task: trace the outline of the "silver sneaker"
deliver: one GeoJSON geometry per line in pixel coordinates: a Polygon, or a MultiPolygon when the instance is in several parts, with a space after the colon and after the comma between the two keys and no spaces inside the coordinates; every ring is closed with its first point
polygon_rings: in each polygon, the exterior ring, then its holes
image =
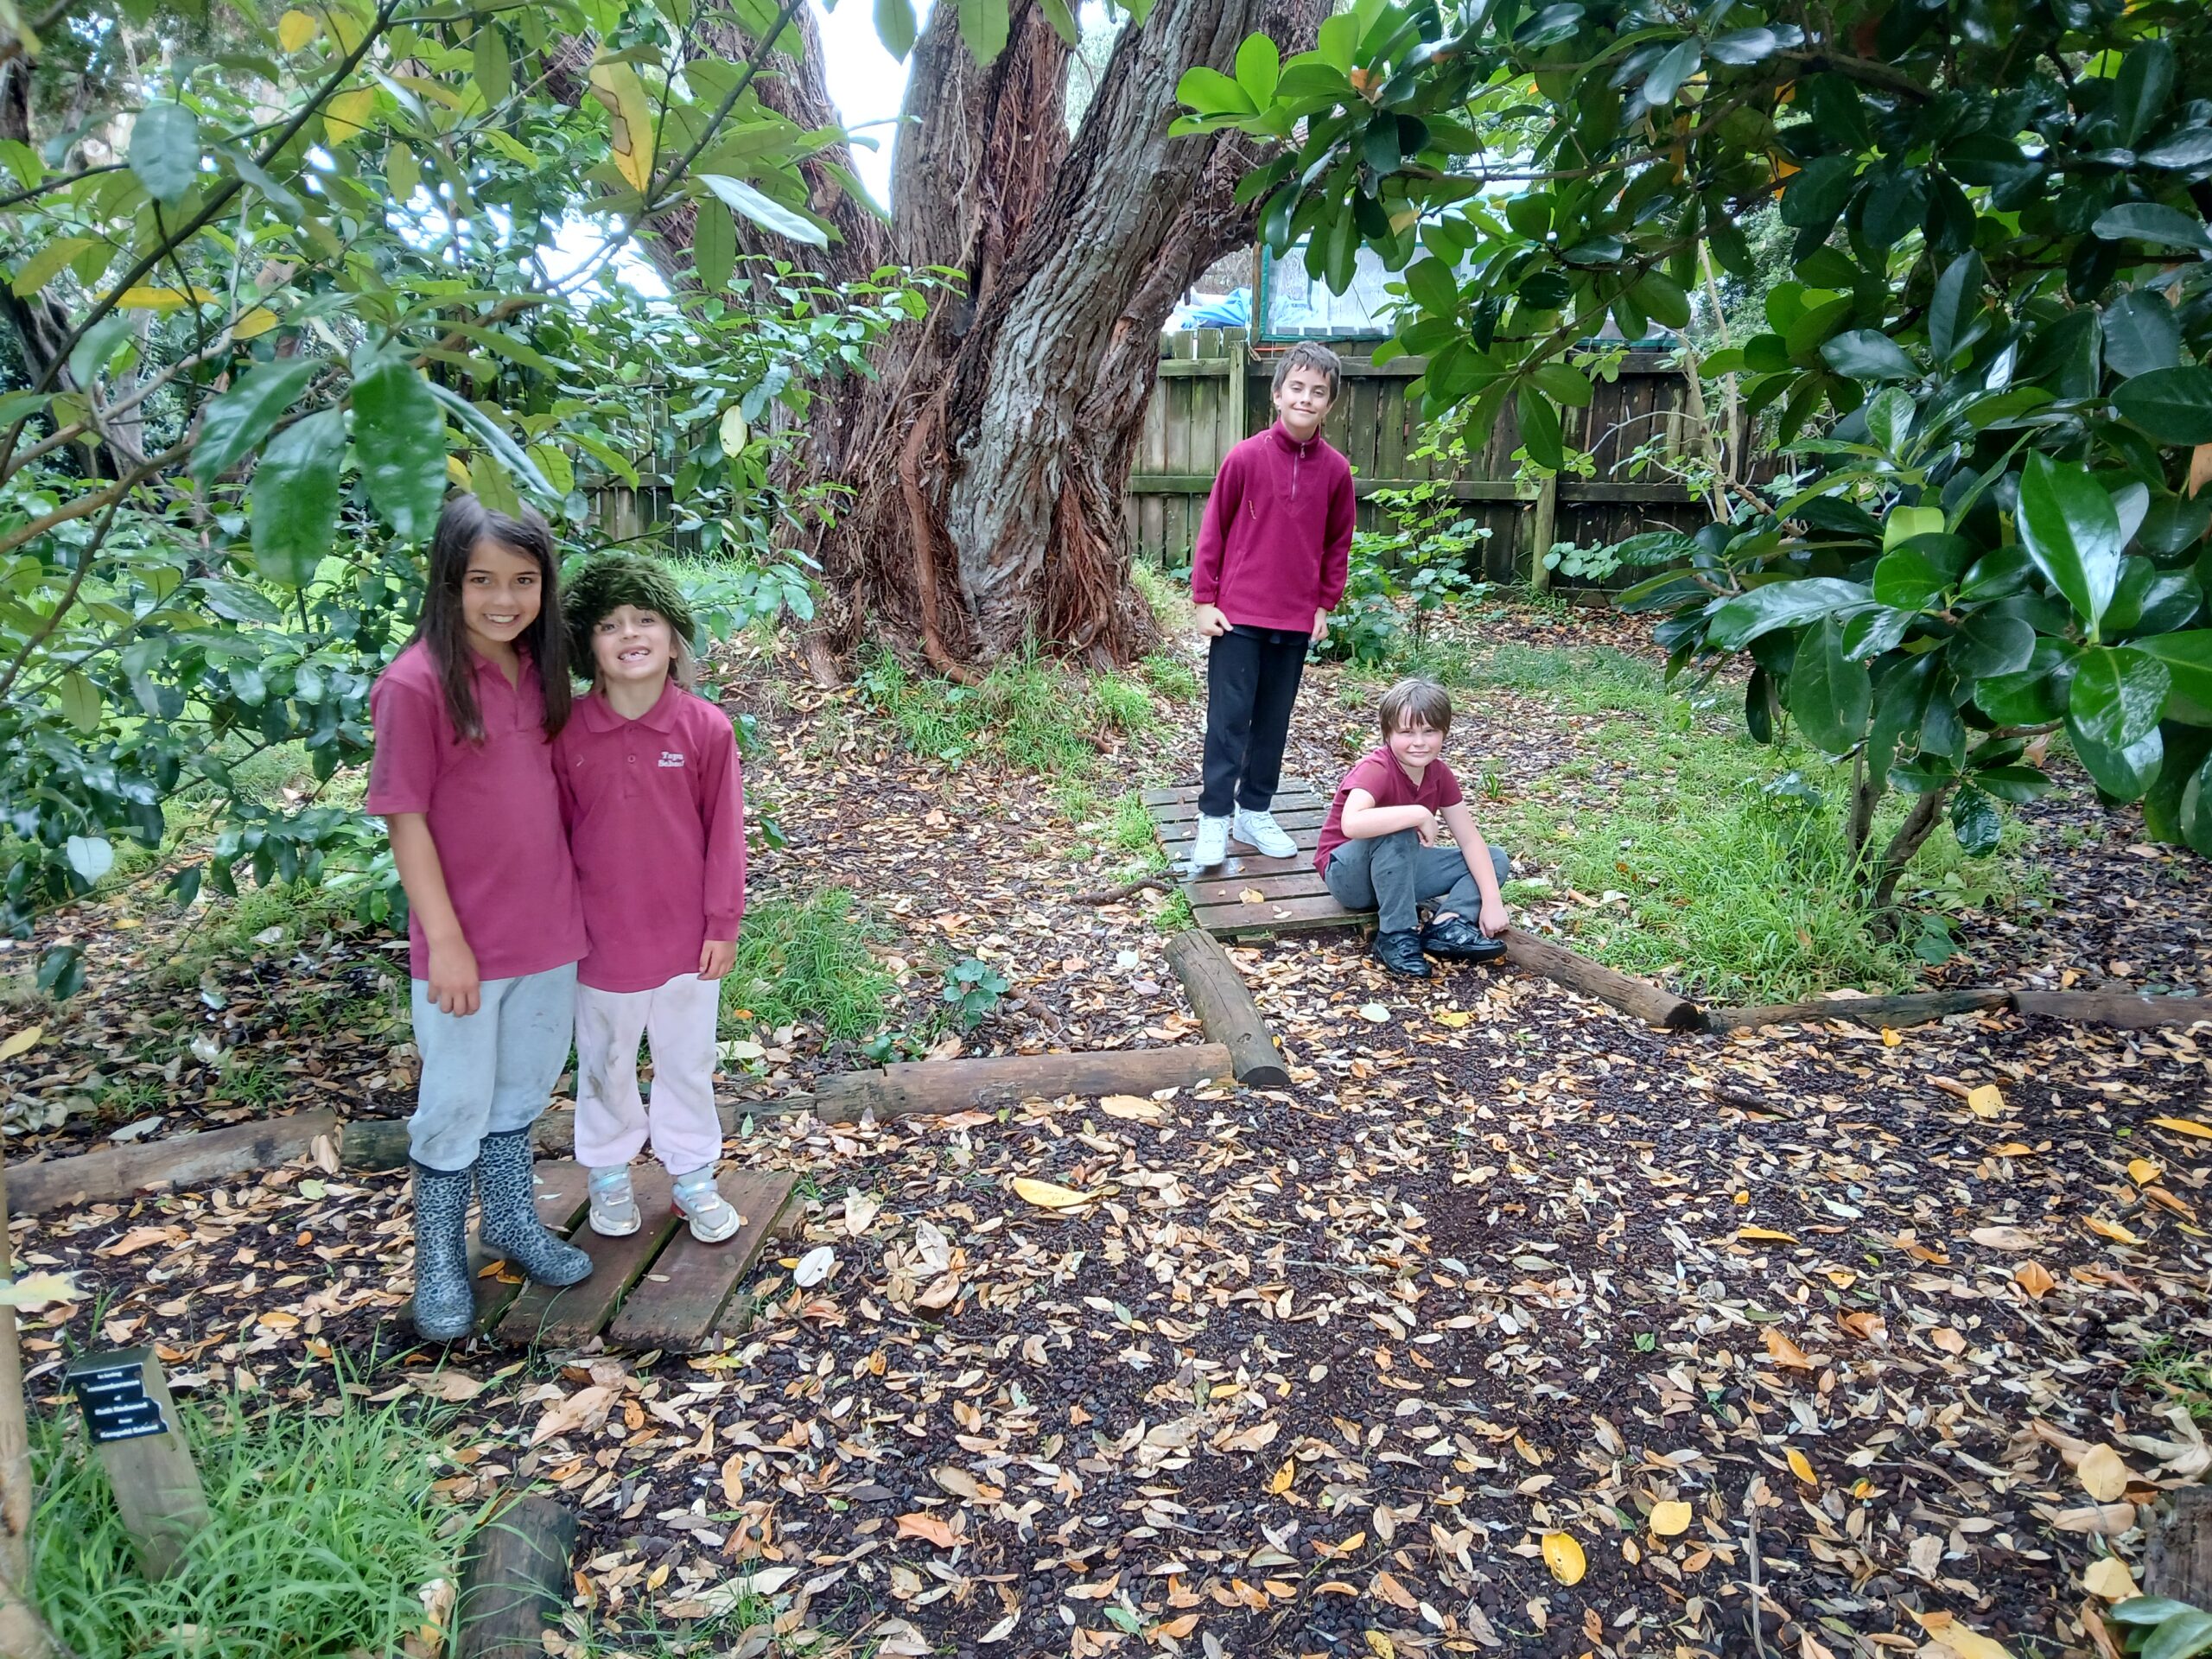
{"type": "Polygon", "coordinates": [[[626,1236],[638,1231],[642,1223],[627,1166],[607,1171],[594,1170],[589,1181],[589,1227],[597,1235],[611,1237],[626,1236]]]}
{"type": "Polygon", "coordinates": [[[720,1192],[710,1174],[702,1181],[679,1179],[672,1187],[672,1201],[677,1212],[686,1219],[691,1236],[703,1244],[721,1243],[733,1236],[744,1225],[745,1218],[720,1192]]]}
{"type": "Polygon", "coordinates": [[[1231,823],[1230,817],[1200,815],[1190,860],[1192,869],[1201,870],[1218,866],[1225,861],[1231,823]]]}
{"type": "Polygon", "coordinates": [[[1269,811],[1253,812],[1239,809],[1235,815],[1231,832],[1235,839],[1255,849],[1265,857],[1287,859],[1295,856],[1299,849],[1292,836],[1278,824],[1269,811]]]}

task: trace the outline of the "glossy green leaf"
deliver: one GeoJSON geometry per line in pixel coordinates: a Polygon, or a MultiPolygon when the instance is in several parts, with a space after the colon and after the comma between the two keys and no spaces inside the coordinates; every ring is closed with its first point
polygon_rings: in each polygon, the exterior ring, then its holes
{"type": "Polygon", "coordinates": [[[2196,126],[2173,134],[2158,143],[2139,152],[2139,159],[2152,166],[2171,170],[2190,170],[2212,161],[2212,127],[2196,126]]]}
{"type": "Polygon", "coordinates": [[[87,677],[73,668],[64,673],[55,687],[55,700],[64,717],[78,733],[89,735],[99,730],[104,704],[99,690],[87,677]]]}
{"type": "Polygon", "coordinates": [[[1879,604],[1908,611],[1921,610],[1942,594],[1948,586],[1948,578],[1922,553],[1909,546],[1885,554],[1876,566],[1872,580],[1872,596],[1879,604]]]}
{"type": "Polygon", "coordinates": [[[2195,1609],[2160,1623],[2140,1649],[2139,1659],[2194,1659],[2212,1650],[2212,1614],[2195,1609]]]}
{"type": "Polygon", "coordinates": [[[2067,721],[2068,735],[2078,760],[2101,792],[2119,801],[2135,801],[2145,792],[2158,770],[2164,753],[2163,738],[2157,729],[2126,749],[2113,748],[2098,741],[2093,735],[2077,729],[2069,713],[2067,721]]]}
{"type": "Polygon", "coordinates": [[[1671,105],[1681,86],[1696,72],[1702,57],[1698,41],[1694,36],[1680,41],[1660,57],[1645,76],[1640,89],[1644,102],[1656,111],[1671,105]]]}
{"type": "MultiPolygon", "coordinates": [[[[475,441],[479,448],[497,456],[516,482],[549,507],[558,506],[560,499],[551,485],[507,432],[483,411],[443,385],[432,385],[431,392],[446,412],[475,441]]],[[[605,461],[612,453],[578,430],[567,435],[605,461]]],[[[635,475],[626,465],[613,467],[625,476],[626,482],[633,482],[635,475]]]]}
{"type": "Polygon", "coordinates": [[[1763,60],[1780,48],[1780,41],[1774,30],[1763,27],[1750,27],[1728,31],[1714,37],[1707,45],[1707,52],[1715,61],[1733,66],[1745,66],[1763,60]]]}
{"type": "Polygon", "coordinates": [[[1775,629],[1795,626],[1870,603],[1872,595],[1866,586],[1836,578],[1822,577],[1785,581],[1766,584],[1726,600],[1712,613],[1707,639],[1717,649],[1734,652],[1775,629]]]}
{"type": "Polygon", "coordinates": [[[2002,836],[2002,817],[1994,798],[1977,787],[1966,785],[1961,787],[1949,802],[1949,820],[1961,850],[1974,856],[1985,856],[1996,850],[2002,836]]]}
{"type": "Polygon", "coordinates": [[[1257,107],[1249,92],[1237,81],[1218,71],[1205,66],[1198,66],[1186,70],[1177,83],[1176,96],[1181,104],[1201,113],[1243,116],[1255,113],[1257,107]]]}
{"type": "Polygon", "coordinates": [[[311,358],[252,365],[230,390],[207,404],[190,465],[191,475],[203,484],[211,484],[246,459],[290,408],[324,364],[311,358]]]}
{"type": "Polygon", "coordinates": [[[2118,124],[2121,145],[2132,146],[2164,118],[2174,89],[2176,60],[2172,46],[2166,41],[2154,38],[2138,42],[2126,53],[2112,86],[2111,112],[2118,124]]]}
{"type": "Polygon", "coordinates": [[[1589,405],[1594,395],[1594,387],[1583,372],[1568,364],[1554,361],[1539,365],[1530,375],[1531,382],[1548,397],[1565,407],[1581,408],[1589,405]]]}
{"type": "Polygon", "coordinates": [[[2111,241],[2133,240],[2154,246],[2194,251],[2212,251],[2212,237],[2201,219],[2193,219],[2174,208],[2153,203],[2124,203],[2104,211],[2092,226],[2096,237],[2111,241]]]}
{"type": "Polygon", "coordinates": [[[1235,59],[1235,81],[1245,92],[1255,109],[1265,107],[1274,99],[1281,69],[1280,49],[1267,35],[1255,33],[1249,35],[1239,44],[1235,59]]]}
{"type": "Polygon", "coordinates": [[[1425,257],[1408,268],[1403,278],[1410,296],[1427,312],[1437,315],[1449,315],[1458,309],[1459,292],[1456,278],[1450,266],[1444,260],[1425,257]]]}
{"type": "Polygon", "coordinates": [[[1969,684],[1992,677],[2019,673],[2027,668],[2034,654],[2036,637],[2032,626],[2021,618],[1999,612],[1982,610],[1966,617],[1944,652],[1953,672],[1962,683],[1969,684]]]}
{"type": "Polygon", "coordinates": [[[719,200],[707,200],[697,202],[692,249],[696,273],[703,289],[711,295],[727,290],[734,268],[736,248],[734,226],[728,210],[719,200]]]}
{"type": "Polygon", "coordinates": [[[334,408],[311,414],[277,434],[268,444],[253,474],[251,488],[251,546],[256,568],[264,579],[293,588],[305,586],[334,544],[339,503],[339,478],[346,437],[343,415],[334,408]]]}
{"type": "Polygon", "coordinates": [[[874,23],[878,38],[893,57],[903,62],[910,55],[917,36],[917,23],[912,0],[874,0],[874,23]]]}
{"type": "Polygon", "coordinates": [[[513,91],[512,63],[503,31],[489,20],[480,20],[471,42],[473,78],[488,108],[494,108],[505,103],[513,91]]]}
{"type": "Polygon", "coordinates": [[[1816,156],[1789,179],[1784,188],[1779,212],[1783,223],[1797,229],[1819,229],[1831,224],[1842,212],[1856,185],[1858,157],[1848,155],[1816,156]]]}
{"type": "Polygon", "coordinates": [[[2208,757],[2190,775],[2182,792],[2178,813],[2178,827],[2184,842],[2201,855],[2212,859],[2212,757],[2208,757]]]}
{"type": "Polygon", "coordinates": [[[2019,490],[2018,523],[2022,543],[2042,572],[2088,624],[2094,633],[2113,595],[2119,575],[2121,549],[2119,521],[2108,493],[2094,478],[2076,463],[2055,464],[2039,452],[2028,455],[2019,490]]]}
{"type": "Polygon", "coordinates": [[[1843,623],[1832,613],[1809,629],[1801,640],[1789,672],[1789,705],[1806,738],[1827,753],[1840,755],[1866,735],[1872,702],[1871,682],[1866,666],[1847,656],[1843,623]]]}
{"type": "Polygon", "coordinates": [[[2102,1611],[2107,1622],[2130,1627],[2159,1624],[2193,1610],[2190,1604],[2169,1598],[2146,1595],[2121,1601],[2102,1611]]]}
{"type": "MultiPolygon", "coordinates": [[[[1008,0],[957,0],[957,27],[962,39],[979,64],[989,64],[1003,51],[1010,31],[1008,0]]],[[[746,210],[732,202],[733,208],[741,213],[746,210]]]]}
{"type": "Polygon", "coordinates": [[[2155,657],[2168,668],[2172,687],[2170,709],[2175,717],[2197,725],[2212,725],[2212,628],[2142,637],[2130,642],[2133,649],[2155,657]]]}
{"type": "Polygon", "coordinates": [[[2102,319],[2102,342],[2107,365],[2125,379],[2176,366],[2182,361],[2182,337],[2172,306],[2154,291],[2138,289],[2121,294],[2105,308],[2102,319]]]}
{"type": "Polygon", "coordinates": [[[1938,279],[1930,302],[1927,321],[1930,350],[1939,368],[1983,332],[1986,316],[1981,293],[1986,283],[1986,269],[1979,252],[1967,252],[1950,263],[1938,279]]]}
{"type": "Polygon", "coordinates": [[[1530,460],[1539,466],[1556,472],[1564,463],[1560,418],[1557,410],[1531,386],[1524,385],[1516,393],[1522,443],[1530,460]]]}
{"type": "Polygon", "coordinates": [[[447,488],[445,426],[435,396],[420,372],[403,361],[387,359],[356,379],[353,391],[354,448],[368,497],[403,543],[425,540],[435,528],[447,488]]]}
{"type": "Polygon", "coordinates": [[[1914,378],[1921,371],[1901,348],[1877,330],[1861,329],[1848,331],[1826,342],[1821,348],[1821,358],[1840,374],[1853,379],[1874,382],[1914,378]]]}
{"type": "Polygon", "coordinates": [[[2113,402],[2122,416],[2162,443],[2187,447],[2212,442],[2212,368],[2194,365],[2182,365],[2139,373],[2122,383],[2113,394],[2113,402]]]}
{"type": "Polygon", "coordinates": [[[702,174],[699,180],[732,211],[774,234],[820,249],[828,245],[827,233],[810,219],[775,201],[741,180],[718,174],[702,174]]]}
{"type": "Polygon", "coordinates": [[[519,518],[524,506],[510,473],[495,453],[480,450],[470,461],[469,474],[472,490],[483,506],[493,512],[512,518],[519,518]]]}
{"type": "Polygon", "coordinates": [[[2171,686],[2171,675],[2164,664],[2156,658],[2129,647],[2093,646],[2084,650],[2077,659],[2068,704],[2069,729],[2113,750],[2126,750],[2158,727],[2171,686]]]}
{"type": "Polygon", "coordinates": [[[133,121],[127,157],[130,169],[154,200],[168,206],[181,200],[199,178],[201,154],[198,119],[192,111],[176,103],[157,103],[147,105],[133,121]]]}
{"type": "Polygon", "coordinates": [[[1688,296],[1682,287],[1662,271],[1648,271],[1633,290],[1636,300],[1652,320],[1672,330],[1688,327],[1692,310],[1688,296]]]}

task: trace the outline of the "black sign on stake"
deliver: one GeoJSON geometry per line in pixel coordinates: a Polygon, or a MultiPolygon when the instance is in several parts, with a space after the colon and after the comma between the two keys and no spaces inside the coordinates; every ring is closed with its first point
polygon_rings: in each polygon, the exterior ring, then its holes
{"type": "Polygon", "coordinates": [[[169,1432],[170,1427],[159,1402],[148,1395],[143,1370],[148,1351],[141,1349],[92,1357],[71,1367],[67,1378],[81,1403],[92,1443],[100,1445],[169,1432]]]}
{"type": "Polygon", "coordinates": [[[143,1572],[149,1578],[163,1577],[178,1565],[194,1537],[210,1523],[201,1482],[178,1423],[165,1376],[149,1349],[140,1348],[86,1355],[70,1363],[64,1371],[65,1385],[79,1400],[92,1442],[110,1479],[120,1516],[131,1539],[143,1572]]]}

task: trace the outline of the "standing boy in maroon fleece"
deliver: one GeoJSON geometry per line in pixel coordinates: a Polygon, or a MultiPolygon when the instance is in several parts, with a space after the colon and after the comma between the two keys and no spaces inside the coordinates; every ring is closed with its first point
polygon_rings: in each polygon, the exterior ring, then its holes
{"type": "Polygon", "coordinates": [[[1236,444],[1224,459],[1205,511],[1193,556],[1192,591],[1198,626],[1210,639],[1207,716],[1198,824],[1191,862],[1200,870],[1224,861],[1230,836],[1268,857],[1292,857],[1298,849],[1268,810],[1279,780],[1289,721],[1308,644],[1325,637],[1328,613],[1343,596],[1354,524],[1354,490],[1349,462],[1319,437],[1321,424],[1340,385],[1340,361],[1327,347],[1303,341],[1286,353],[1274,372],[1273,400],[1280,419],[1268,431],[1236,444]]]}

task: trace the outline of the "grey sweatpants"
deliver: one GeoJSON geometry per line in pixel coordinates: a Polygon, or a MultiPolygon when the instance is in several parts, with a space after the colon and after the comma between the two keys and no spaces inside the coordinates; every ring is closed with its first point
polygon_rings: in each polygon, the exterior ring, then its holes
{"type": "MultiPolygon", "coordinates": [[[[1405,931],[1419,927],[1418,906],[1433,899],[1435,910],[1453,912],[1472,924],[1478,923],[1482,903],[1480,890],[1458,847],[1423,846],[1414,830],[1408,829],[1381,836],[1349,839],[1332,850],[1323,876],[1331,893],[1350,911],[1376,910],[1379,931],[1405,931]]],[[[1507,855],[1493,846],[1489,850],[1499,882],[1509,878],[1507,855]]]]}
{"type": "Polygon", "coordinates": [[[531,975],[481,982],[480,1010],[461,1017],[443,1013],[428,997],[425,980],[412,981],[412,1026],[422,1065],[417,1107],[410,1120],[410,1154],[415,1161],[433,1170],[454,1171],[474,1165],[483,1136],[526,1128],[542,1115],[571,1052],[576,982],[575,963],[531,975]]]}

